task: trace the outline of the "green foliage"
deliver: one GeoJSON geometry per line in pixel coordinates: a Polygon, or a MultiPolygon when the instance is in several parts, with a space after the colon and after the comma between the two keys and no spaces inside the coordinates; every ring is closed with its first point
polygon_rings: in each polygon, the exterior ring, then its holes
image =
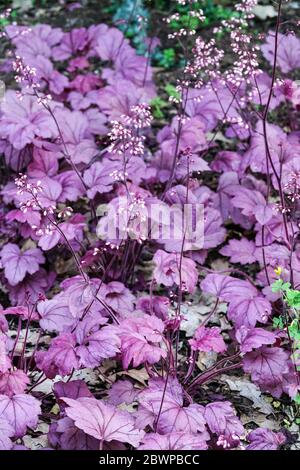
{"type": "MultiPolygon", "coordinates": [[[[165,118],[163,110],[168,106],[168,102],[158,96],[157,96],[150,102],[152,109],[153,116],[157,119],[161,119],[165,118]]],[[[164,88],[164,90],[168,96],[174,98],[179,99],[180,95],[177,91],[174,85],[167,83],[164,88]]]]}
{"type": "Polygon", "coordinates": [[[292,308],[299,309],[300,307],[300,291],[292,289],[291,290],[291,285],[289,282],[285,282],[281,279],[277,279],[272,285],[272,291],[275,292],[282,292],[283,296],[284,299],[288,306],[292,308]]]}
{"type": "Polygon", "coordinates": [[[299,309],[300,307],[300,291],[299,291],[288,289],[286,293],[286,299],[289,306],[295,308],[295,309],[299,309]]]}
{"type": "Polygon", "coordinates": [[[3,27],[7,26],[8,24],[12,24],[10,23],[17,18],[17,14],[16,10],[12,10],[10,14],[9,18],[0,18],[0,26],[3,27]]]}
{"type": "MultiPolygon", "coordinates": [[[[300,394],[298,393],[294,398],[295,403],[298,405],[300,405],[300,394]]],[[[296,420],[296,424],[300,425],[300,418],[297,418],[296,420]]]]}
{"type": "Polygon", "coordinates": [[[168,48],[161,51],[159,51],[155,56],[159,66],[160,66],[167,69],[173,67],[175,64],[176,57],[175,50],[172,48],[168,48]]]}
{"type": "Polygon", "coordinates": [[[147,37],[147,21],[149,17],[149,11],[145,8],[143,0],[123,0],[119,7],[114,14],[113,19],[116,24],[120,30],[124,33],[127,38],[131,39],[136,49],[139,54],[143,54],[146,52],[147,48],[145,41],[147,37]]]}
{"type": "Polygon", "coordinates": [[[280,329],[284,329],[284,321],[282,317],[274,317],[273,320],[273,327],[276,328],[280,329]]]}
{"type": "Polygon", "coordinates": [[[230,8],[228,8],[220,4],[215,5],[217,4],[211,0],[206,0],[206,4],[203,8],[206,17],[206,21],[204,22],[205,26],[210,25],[223,20],[228,20],[239,15],[234,11],[230,8]]]}
{"type": "Polygon", "coordinates": [[[176,99],[180,99],[180,95],[176,89],[172,84],[168,83],[169,84],[166,84],[164,88],[169,97],[176,98],[176,99]]]}
{"type": "MultiPolygon", "coordinates": [[[[273,318],[273,327],[281,329],[287,329],[289,336],[293,343],[293,353],[291,356],[292,361],[296,366],[299,371],[299,356],[300,334],[300,326],[298,310],[300,309],[300,291],[291,288],[291,284],[289,282],[285,282],[281,279],[277,279],[272,285],[272,292],[281,292],[283,301],[286,303],[287,307],[293,309],[295,317],[289,324],[289,317],[287,314],[285,317],[281,316],[273,318]]],[[[300,403],[300,394],[298,393],[293,399],[298,406],[300,403]]]]}
{"type": "Polygon", "coordinates": [[[152,108],[152,113],[155,119],[162,119],[164,118],[164,114],[162,110],[163,108],[167,107],[167,102],[157,96],[150,102],[150,104],[152,108]]]}
{"type": "Polygon", "coordinates": [[[170,28],[176,31],[177,31],[183,28],[186,29],[190,30],[197,29],[200,25],[201,23],[199,19],[195,17],[192,17],[188,14],[182,14],[179,18],[178,20],[172,20],[169,24],[170,28]]]}
{"type": "Polygon", "coordinates": [[[288,282],[285,282],[281,279],[277,279],[272,285],[272,291],[274,292],[278,292],[282,291],[284,292],[290,288],[291,286],[292,285],[288,282]]]}
{"type": "Polygon", "coordinates": [[[239,14],[228,7],[222,5],[221,2],[217,2],[213,0],[208,0],[204,1],[198,2],[193,3],[193,10],[198,11],[202,9],[204,13],[205,18],[204,22],[195,17],[192,17],[189,13],[189,5],[177,5],[173,11],[179,13],[179,18],[170,22],[170,28],[177,31],[183,28],[188,30],[199,29],[209,26],[221,21],[226,20],[239,16],[239,14]]]}
{"type": "Polygon", "coordinates": [[[289,331],[290,337],[294,339],[297,343],[297,345],[300,340],[300,336],[299,323],[297,319],[294,319],[290,325],[289,326],[289,331]]]}

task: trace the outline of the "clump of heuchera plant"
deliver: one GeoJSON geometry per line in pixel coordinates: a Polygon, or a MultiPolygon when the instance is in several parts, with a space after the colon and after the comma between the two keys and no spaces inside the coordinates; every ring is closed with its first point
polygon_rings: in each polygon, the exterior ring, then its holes
{"type": "MultiPolygon", "coordinates": [[[[191,450],[224,449],[275,450],[287,442],[288,433],[245,426],[229,394],[213,388],[220,375],[247,375],[262,392],[277,398],[287,395],[293,404],[299,402],[299,306],[300,264],[299,237],[300,133],[298,125],[300,94],[295,74],[300,67],[300,39],[282,23],[283,2],[279,0],[275,28],[263,37],[254,37],[250,32],[256,0],[234,2],[235,15],[219,24],[208,41],[189,26],[170,34],[170,38],[183,46],[184,65],[175,84],[170,121],[159,129],[151,113],[151,103],[158,93],[149,56],[138,55],[121,30],[102,23],[67,31],[44,24],[29,27],[11,24],[2,33],[8,44],[6,68],[14,72],[18,90],[8,89],[1,104],[0,143],[3,162],[0,227],[3,304],[0,313],[0,449],[26,448],[28,435],[41,423],[48,425],[48,448],[68,450],[111,449],[191,450]],[[202,243],[148,236],[143,229],[145,210],[156,203],[167,209],[175,204],[180,216],[186,205],[203,204],[203,234],[202,243]],[[125,230],[114,237],[106,232],[113,213],[119,216],[125,230]],[[126,197],[126,211],[118,203],[126,197]],[[92,372],[96,378],[91,385],[88,378],[92,372]],[[213,262],[219,252],[222,262],[213,262]],[[199,314],[204,304],[207,315],[199,314]]],[[[206,20],[198,2],[179,0],[190,19],[206,20]]],[[[152,225],[160,224],[153,216],[152,225]]]]}

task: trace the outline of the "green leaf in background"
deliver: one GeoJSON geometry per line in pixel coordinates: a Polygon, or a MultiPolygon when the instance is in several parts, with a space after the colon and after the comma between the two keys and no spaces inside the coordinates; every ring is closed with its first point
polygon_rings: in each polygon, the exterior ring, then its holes
{"type": "Polygon", "coordinates": [[[166,48],[168,49],[164,49],[161,53],[160,51],[159,64],[159,65],[165,68],[169,68],[173,66],[174,66],[176,58],[175,51],[173,48],[166,48]]]}
{"type": "Polygon", "coordinates": [[[289,290],[286,290],[286,299],[289,306],[298,309],[296,308],[300,308],[300,291],[287,289],[289,290]]]}
{"type": "Polygon", "coordinates": [[[155,119],[162,119],[164,118],[164,114],[162,110],[164,108],[168,105],[167,104],[164,100],[157,96],[150,102],[150,104],[152,108],[152,113],[155,119]]]}
{"type": "Polygon", "coordinates": [[[274,328],[283,329],[284,327],[284,322],[282,317],[274,317],[273,320],[273,326],[274,328]]]}
{"type": "Polygon", "coordinates": [[[285,282],[281,279],[277,279],[272,285],[272,292],[278,292],[283,291],[283,292],[287,291],[290,287],[292,285],[288,282],[285,282]]]}
{"type": "Polygon", "coordinates": [[[298,341],[300,340],[300,336],[299,323],[297,319],[294,319],[289,327],[289,333],[292,338],[298,341]]]}
{"type": "MultiPolygon", "coordinates": [[[[296,404],[300,405],[300,394],[299,393],[294,397],[294,401],[296,402],[296,404]]],[[[297,423],[297,420],[299,425],[300,423],[300,419],[299,417],[296,421],[297,423]]]]}
{"type": "Polygon", "coordinates": [[[177,99],[180,99],[180,95],[176,89],[174,85],[168,83],[164,88],[169,97],[173,97],[177,99]]]}
{"type": "Polygon", "coordinates": [[[191,30],[196,29],[198,28],[200,24],[200,20],[196,17],[192,17],[188,14],[187,14],[180,16],[179,20],[174,20],[170,22],[169,27],[175,30],[179,30],[183,28],[186,29],[191,30]]]}

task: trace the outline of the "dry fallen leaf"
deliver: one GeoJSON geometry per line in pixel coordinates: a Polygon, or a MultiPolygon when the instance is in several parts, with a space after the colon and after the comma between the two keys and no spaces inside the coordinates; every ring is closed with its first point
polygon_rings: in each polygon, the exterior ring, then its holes
{"type": "Polygon", "coordinates": [[[234,376],[230,377],[225,375],[223,375],[219,378],[227,384],[231,391],[239,392],[240,395],[252,401],[254,408],[256,408],[262,413],[268,415],[274,412],[274,411],[270,403],[267,402],[265,398],[255,384],[249,381],[245,378],[234,377],[234,376]]]}
{"type": "Polygon", "coordinates": [[[206,315],[211,311],[211,307],[203,305],[197,305],[189,306],[185,304],[181,306],[181,313],[183,317],[180,328],[181,330],[186,332],[186,337],[192,337],[195,331],[203,320],[204,320],[206,315]]]}
{"type": "Polygon", "coordinates": [[[215,364],[217,360],[218,354],[215,352],[212,351],[207,353],[201,352],[199,352],[198,357],[196,364],[198,368],[202,371],[203,371],[209,368],[215,364]]]}
{"type": "Polygon", "coordinates": [[[145,385],[147,381],[149,378],[149,376],[145,368],[139,369],[141,370],[134,369],[127,371],[123,371],[117,374],[118,376],[123,375],[130,377],[136,380],[142,384],[145,385]]]}
{"type": "Polygon", "coordinates": [[[101,380],[97,371],[97,369],[94,370],[89,368],[85,368],[80,370],[75,371],[73,375],[72,380],[81,379],[85,381],[88,386],[93,385],[98,385],[101,380]]]}
{"type": "Polygon", "coordinates": [[[48,447],[49,443],[48,442],[47,434],[44,434],[37,437],[33,437],[29,435],[24,436],[23,441],[25,446],[32,450],[40,450],[46,447],[48,447]]]}
{"type": "Polygon", "coordinates": [[[268,18],[272,18],[277,16],[277,13],[275,9],[272,5],[256,5],[253,10],[253,12],[255,15],[257,17],[262,20],[264,20],[268,18]]]}
{"type": "Polygon", "coordinates": [[[247,415],[243,414],[240,416],[241,422],[245,425],[252,423],[254,423],[259,427],[263,427],[269,429],[273,431],[277,431],[281,429],[281,423],[276,421],[272,419],[267,419],[265,414],[259,412],[252,409],[251,410],[247,415]]]}
{"type": "MultiPolygon", "coordinates": [[[[186,337],[192,337],[195,331],[205,319],[209,313],[213,310],[215,303],[215,298],[212,302],[212,296],[209,298],[201,298],[200,303],[196,303],[192,305],[184,304],[181,307],[181,313],[183,318],[180,329],[186,332],[186,337]],[[207,301],[209,303],[207,306],[207,301]]],[[[227,309],[227,305],[221,302],[217,307],[217,308],[214,314],[210,320],[216,323],[220,323],[220,313],[225,313],[227,309]]]]}

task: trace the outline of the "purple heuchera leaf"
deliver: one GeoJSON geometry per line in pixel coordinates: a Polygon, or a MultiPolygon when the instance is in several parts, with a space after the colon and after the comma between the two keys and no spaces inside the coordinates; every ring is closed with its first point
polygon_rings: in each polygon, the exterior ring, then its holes
{"type": "Polygon", "coordinates": [[[55,383],[53,389],[55,395],[58,399],[62,397],[70,398],[75,399],[83,397],[92,397],[93,395],[83,380],[75,380],[67,382],[60,381],[55,383]]]}
{"type": "Polygon", "coordinates": [[[23,252],[20,249],[16,244],[8,243],[2,249],[0,254],[2,263],[4,267],[5,276],[11,285],[14,286],[16,285],[24,279],[27,273],[32,274],[36,273],[39,269],[39,265],[45,262],[45,259],[41,251],[37,248],[29,249],[23,252]]]}
{"type": "MultiPolygon", "coordinates": [[[[60,398],[62,397],[75,399],[83,397],[93,397],[93,395],[83,380],[72,380],[74,381],[66,382],[60,381],[55,383],[53,388],[54,394],[59,404],[61,411],[65,411],[66,404],[60,398]]],[[[75,429],[76,430],[81,433],[82,432],[77,429],[73,423],[75,433],[75,429]]],[[[69,422],[69,418],[65,418],[68,420],[69,422]]]]}
{"type": "Polygon", "coordinates": [[[138,299],[136,305],[137,309],[141,309],[143,311],[148,314],[154,314],[162,320],[166,320],[168,317],[168,309],[170,304],[170,300],[166,297],[160,296],[143,296],[138,299]]]}
{"type": "Polygon", "coordinates": [[[83,194],[85,189],[77,174],[72,170],[68,171],[65,171],[55,176],[55,180],[61,185],[62,189],[59,198],[59,202],[73,201],[77,201],[83,194]]]}
{"type": "Polygon", "coordinates": [[[215,296],[229,303],[237,293],[242,297],[253,297],[257,292],[255,287],[247,281],[242,280],[221,274],[215,273],[207,275],[205,279],[201,282],[201,289],[206,292],[215,296]]]}
{"type": "Polygon", "coordinates": [[[97,331],[90,330],[87,328],[84,335],[82,335],[82,331],[76,331],[77,342],[80,344],[76,349],[76,353],[79,360],[79,364],[84,367],[97,367],[105,359],[114,357],[120,350],[121,342],[117,331],[114,327],[109,325],[104,327],[97,331]]]}
{"type": "Polygon", "coordinates": [[[272,218],[274,214],[274,208],[272,205],[262,204],[257,204],[254,209],[254,215],[258,223],[262,225],[264,225],[268,223],[272,218]]]}
{"type": "MultiPolygon", "coordinates": [[[[267,166],[266,159],[260,157],[265,151],[265,143],[263,135],[263,125],[260,120],[257,124],[256,129],[251,138],[251,145],[245,154],[244,154],[242,163],[244,170],[248,165],[253,172],[258,172],[267,173],[267,166]]],[[[287,141],[287,137],[283,130],[278,126],[273,124],[267,123],[267,133],[268,137],[270,154],[275,165],[278,165],[280,159],[282,154],[284,145],[287,141]]],[[[272,169],[270,168],[270,173],[272,173],[272,169]]]]}
{"type": "Polygon", "coordinates": [[[129,404],[133,403],[137,397],[138,391],[130,380],[118,380],[112,385],[108,392],[109,399],[109,403],[116,406],[122,404],[122,403],[129,404]]]}
{"type": "MultiPolygon", "coordinates": [[[[265,243],[269,245],[274,242],[281,242],[285,240],[286,234],[284,225],[282,222],[282,214],[278,214],[273,216],[269,223],[265,225],[266,230],[265,243]]],[[[257,231],[256,240],[256,244],[261,247],[262,233],[262,228],[259,224],[259,227],[256,226],[257,231]]],[[[288,234],[291,235],[296,230],[296,224],[291,222],[288,226],[288,234]]]]}
{"type": "Polygon", "coordinates": [[[209,210],[205,210],[204,215],[205,218],[204,223],[204,232],[203,249],[207,249],[212,248],[217,246],[224,241],[226,235],[226,231],[224,227],[222,227],[222,218],[219,210],[211,208],[207,209],[209,210]]]}
{"type": "Polygon", "coordinates": [[[262,296],[258,295],[252,298],[246,299],[242,299],[239,295],[230,302],[228,313],[228,318],[234,322],[236,327],[239,327],[243,325],[250,327],[254,327],[257,322],[266,323],[271,313],[271,305],[269,301],[262,296]]]}
{"type": "Polygon", "coordinates": [[[105,114],[101,112],[96,108],[93,108],[95,107],[87,109],[84,113],[85,117],[88,119],[89,127],[91,134],[98,135],[103,135],[107,134],[108,130],[107,125],[106,127],[107,119],[107,118],[105,114]]]}
{"type": "Polygon", "coordinates": [[[84,174],[84,181],[88,188],[87,194],[89,198],[94,198],[98,192],[101,194],[111,191],[116,180],[113,178],[112,171],[111,163],[108,161],[101,162],[96,162],[87,169],[84,174]]]}
{"type": "Polygon", "coordinates": [[[204,412],[204,416],[211,432],[217,434],[219,438],[218,443],[225,448],[238,445],[241,437],[245,434],[244,428],[230,402],[227,401],[221,402],[216,401],[207,405],[204,412]]]}
{"type": "Polygon", "coordinates": [[[66,331],[70,330],[77,322],[76,318],[71,314],[68,304],[68,297],[64,293],[60,293],[50,300],[45,300],[38,303],[37,309],[40,316],[40,325],[44,330],[51,331],[59,332],[66,331]]]}
{"type": "Polygon", "coordinates": [[[38,368],[42,370],[48,378],[54,378],[58,374],[63,376],[71,373],[73,369],[79,369],[79,360],[76,354],[76,342],[75,335],[71,333],[61,333],[60,335],[52,340],[50,347],[47,351],[38,351],[35,356],[38,368]]]}
{"type": "Polygon", "coordinates": [[[195,89],[189,89],[186,107],[186,113],[190,116],[199,116],[205,125],[207,131],[211,131],[217,125],[218,121],[224,118],[224,110],[226,110],[228,117],[235,119],[239,116],[236,106],[232,103],[232,93],[230,89],[218,82],[214,82],[213,89],[210,85],[195,89]]]}
{"type": "Polygon", "coordinates": [[[276,335],[273,333],[268,331],[261,328],[248,328],[245,326],[241,326],[236,332],[236,339],[240,344],[240,348],[243,353],[247,353],[264,345],[269,345],[275,343],[276,339],[276,335]]]}
{"type": "Polygon", "coordinates": [[[81,111],[71,111],[66,108],[59,110],[56,114],[57,120],[61,128],[62,135],[67,148],[70,156],[71,154],[73,163],[89,163],[91,160],[98,152],[97,148],[89,130],[89,123],[87,118],[81,111]]]}
{"type": "Polygon", "coordinates": [[[0,126],[0,136],[9,140],[9,141],[15,149],[21,150],[28,144],[34,143],[35,137],[50,138],[55,136],[57,132],[55,125],[49,113],[38,104],[36,98],[26,94],[22,100],[18,99],[15,91],[10,90],[6,92],[5,97],[1,106],[2,114],[0,126]]]}
{"type": "MultiPolygon", "coordinates": [[[[8,330],[9,329],[7,320],[6,319],[5,314],[3,310],[2,311],[0,306],[0,333],[6,333],[8,330]]],[[[1,334],[0,336],[1,338],[1,334]]],[[[1,350],[1,346],[0,348],[1,350]]]]}
{"type": "Polygon", "coordinates": [[[8,423],[14,428],[14,437],[22,437],[26,432],[27,427],[36,428],[38,421],[38,416],[41,412],[40,404],[38,400],[32,396],[24,394],[18,394],[11,397],[4,395],[0,395],[0,416],[8,421],[8,423]]]}
{"type": "Polygon", "coordinates": [[[68,406],[66,409],[66,415],[74,421],[76,426],[87,434],[103,442],[110,442],[114,440],[130,444],[134,447],[138,446],[145,432],[136,429],[133,417],[127,412],[117,410],[114,406],[105,404],[102,402],[93,398],[84,398],[86,397],[75,400],[68,398],[63,399],[68,406]]]}
{"type": "MultiPolygon", "coordinates": [[[[220,212],[216,209],[210,207],[204,209],[204,232],[203,237],[199,235],[199,240],[196,239],[188,241],[186,240],[183,244],[183,240],[173,240],[164,242],[166,250],[178,253],[176,257],[179,257],[183,246],[183,251],[187,251],[192,250],[194,254],[196,250],[203,250],[196,253],[204,253],[204,250],[215,247],[224,241],[226,233],[225,229],[222,225],[222,218],[220,212]]],[[[198,202],[201,197],[200,191],[198,192],[194,196],[198,202]]],[[[198,212],[200,216],[202,211],[199,208],[198,212]]],[[[193,281],[195,282],[194,276],[195,276],[193,269],[193,281]]],[[[202,188],[205,196],[205,188],[202,188]]],[[[188,265],[184,267],[188,269],[188,265]]],[[[185,275],[183,267],[182,270],[185,275]]]]}
{"type": "Polygon", "coordinates": [[[201,287],[203,291],[210,293],[229,303],[228,318],[234,322],[237,328],[243,325],[250,327],[254,327],[258,321],[266,323],[271,311],[271,305],[269,301],[263,297],[259,295],[257,290],[250,282],[234,278],[230,276],[214,273],[216,274],[209,274],[201,283],[201,287]]]}
{"type": "Polygon", "coordinates": [[[88,42],[88,36],[86,28],[73,28],[69,33],[64,33],[59,45],[53,48],[52,55],[54,59],[59,61],[68,59],[71,56],[76,54],[84,49],[88,42]]]}
{"type": "MultiPolygon", "coordinates": [[[[77,276],[69,279],[67,284],[63,283],[62,287],[65,288],[65,294],[68,298],[68,306],[70,311],[74,318],[78,318],[82,317],[85,312],[85,309],[95,300],[95,296],[98,288],[99,280],[90,280],[90,282],[85,281],[81,276],[77,276]]],[[[93,302],[92,308],[95,307],[99,310],[99,306],[98,302],[93,302]]]]}
{"type": "MultiPolygon", "coordinates": [[[[286,34],[278,33],[278,40],[277,63],[283,72],[287,73],[295,69],[300,67],[300,41],[291,31],[286,34]]],[[[271,31],[266,39],[266,43],[261,46],[261,49],[265,58],[273,65],[274,61],[275,39],[275,33],[271,31]]]]}
{"type": "Polygon", "coordinates": [[[253,263],[257,261],[255,254],[256,247],[254,242],[250,241],[245,238],[240,239],[242,240],[232,239],[229,241],[228,245],[225,246],[219,251],[222,255],[230,257],[230,261],[233,263],[239,263],[243,265],[253,263]]]}
{"type": "Polygon", "coordinates": [[[17,304],[22,305],[29,301],[32,305],[33,304],[38,301],[40,296],[44,295],[45,291],[49,289],[54,281],[55,277],[54,273],[47,274],[45,270],[41,268],[41,269],[32,275],[27,274],[23,281],[15,286],[8,286],[10,301],[11,299],[12,304],[17,304]]]}
{"type": "Polygon", "coordinates": [[[128,39],[125,39],[123,33],[119,29],[115,28],[109,28],[107,32],[99,38],[98,44],[95,48],[96,53],[98,54],[101,59],[107,61],[111,60],[115,61],[122,48],[124,48],[127,52],[128,48],[129,50],[128,39]]]}
{"type": "MultiPolygon", "coordinates": [[[[266,105],[268,101],[272,80],[270,76],[266,73],[262,72],[253,81],[256,85],[253,89],[253,94],[252,101],[257,104],[261,104],[266,105]]],[[[285,100],[284,92],[283,94],[282,89],[286,85],[274,84],[272,96],[270,103],[270,110],[276,108],[279,104],[285,100]]]]}
{"type": "MultiPolygon", "coordinates": [[[[300,386],[299,382],[298,369],[296,373],[295,366],[295,365],[290,359],[289,364],[289,372],[284,374],[283,379],[282,387],[283,391],[289,395],[290,397],[294,399],[300,391],[300,386]]],[[[276,388],[272,393],[273,393],[274,397],[276,392],[278,397],[281,392],[280,385],[277,392],[276,388]]],[[[295,351],[294,356],[299,357],[299,350],[295,351]]]]}
{"type": "Polygon", "coordinates": [[[243,361],[243,367],[246,373],[252,374],[251,375],[252,380],[260,386],[263,390],[272,392],[272,389],[283,382],[283,375],[289,371],[288,358],[289,360],[289,353],[280,348],[263,346],[261,348],[246,354],[243,361]]]}
{"type": "Polygon", "coordinates": [[[34,178],[42,178],[46,176],[52,177],[56,175],[59,167],[58,162],[59,154],[34,147],[33,154],[33,161],[29,164],[27,173],[29,177],[34,178]]]}
{"type": "MultiPolygon", "coordinates": [[[[74,214],[67,222],[63,222],[59,225],[61,230],[65,235],[66,239],[70,242],[71,246],[76,250],[77,243],[82,241],[83,237],[83,229],[85,225],[85,218],[80,214],[74,214]]],[[[38,245],[45,251],[49,250],[56,246],[63,238],[58,230],[54,229],[50,234],[44,234],[39,237],[38,245]]]]}
{"type": "Polygon", "coordinates": [[[108,320],[98,314],[95,318],[91,312],[78,324],[73,332],[64,332],[52,340],[50,347],[47,351],[37,351],[36,356],[36,362],[38,366],[49,378],[53,378],[57,374],[64,376],[81,367],[95,367],[99,366],[102,360],[110,357],[114,357],[119,351],[120,344],[121,342],[116,328],[110,325],[99,329],[99,326],[108,320]]]}
{"type": "Polygon", "coordinates": [[[126,49],[130,47],[128,44],[128,40],[124,38],[124,36],[122,32],[116,28],[109,28],[105,35],[101,35],[98,42],[97,46],[95,48],[96,52],[103,61],[115,61],[117,57],[120,53],[121,49],[126,49]]]}
{"type": "Polygon", "coordinates": [[[7,315],[14,315],[22,317],[22,319],[35,321],[39,319],[39,317],[36,311],[31,309],[28,306],[24,306],[20,305],[15,307],[10,307],[4,310],[3,312],[7,315]]]}
{"type": "Polygon", "coordinates": [[[276,433],[268,429],[264,428],[259,428],[253,431],[248,434],[247,438],[250,443],[245,450],[277,450],[279,446],[285,443],[286,439],[283,433],[280,432],[276,433]]]}
{"type": "Polygon", "coordinates": [[[99,441],[93,437],[85,433],[75,425],[74,421],[68,417],[60,418],[57,422],[51,424],[48,435],[49,442],[54,448],[58,447],[63,450],[99,450],[99,441]]]}
{"type": "Polygon", "coordinates": [[[13,448],[13,444],[10,438],[14,436],[15,432],[14,428],[7,420],[2,417],[0,417],[0,449],[1,451],[5,450],[9,450],[13,448]]]}
{"type": "Polygon", "coordinates": [[[97,91],[95,95],[95,102],[103,113],[105,113],[111,119],[118,119],[122,115],[129,115],[131,107],[141,102],[148,102],[145,96],[144,91],[138,88],[130,81],[121,79],[97,91]]]}
{"type": "Polygon", "coordinates": [[[174,284],[180,285],[181,281],[182,288],[193,294],[198,278],[198,274],[195,262],[189,258],[180,256],[179,254],[168,253],[162,250],[157,250],[153,258],[153,260],[156,266],[153,273],[154,278],[158,284],[162,284],[169,287],[174,284]]]}
{"type": "MultiPolygon", "coordinates": [[[[71,87],[81,94],[85,94],[92,90],[96,89],[102,85],[102,81],[99,76],[95,75],[92,73],[88,73],[85,75],[78,74],[70,84],[70,88],[71,87]]],[[[77,58],[77,64],[80,63],[89,67],[89,63],[86,58],[82,57],[83,58],[77,58]]],[[[76,64],[76,59],[69,62],[73,65],[76,64]]]]}
{"type": "Polygon", "coordinates": [[[61,41],[63,34],[60,28],[53,28],[49,25],[45,24],[38,24],[34,26],[32,26],[29,31],[26,27],[15,25],[8,25],[6,30],[13,43],[16,45],[20,56],[27,58],[34,58],[38,55],[46,57],[50,57],[52,53],[52,48],[61,41]],[[25,32],[27,34],[21,34],[25,32]]]}
{"type": "Polygon", "coordinates": [[[129,316],[134,309],[133,303],[135,299],[135,297],[131,292],[123,283],[117,281],[113,281],[103,286],[103,288],[101,291],[101,296],[109,306],[123,318],[129,316]]]}
{"type": "Polygon", "coordinates": [[[207,328],[209,327],[200,326],[196,331],[194,335],[193,339],[189,340],[189,345],[190,343],[192,349],[196,351],[201,351],[205,352],[214,351],[220,353],[226,351],[226,344],[225,344],[221,334],[221,329],[217,327],[213,327],[207,328]]]}
{"type": "Polygon", "coordinates": [[[22,394],[25,390],[26,386],[30,383],[30,380],[26,374],[20,369],[11,370],[4,373],[0,375],[0,393],[11,397],[14,395],[22,394]]]}
{"type": "Polygon", "coordinates": [[[135,50],[129,46],[125,47],[122,47],[116,58],[114,65],[116,69],[107,68],[103,70],[102,77],[112,84],[116,80],[124,79],[130,81],[138,87],[143,88],[144,93],[150,98],[154,98],[155,94],[155,88],[152,79],[152,70],[149,66],[147,69],[147,58],[136,54],[135,50]]]}
{"type": "Polygon", "coordinates": [[[248,217],[255,217],[258,222],[263,225],[270,221],[274,213],[272,206],[268,205],[267,204],[263,195],[259,191],[251,190],[247,188],[241,186],[234,188],[234,196],[231,201],[232,205],[237,208],[241,209],[242,214],[248,217]]]}
{"type": "Polygon", "coordinates": [[[146,434],[142,441],[142,443],[138,449],[141,450],[207,450],[207,445],[205,439],[205,434],[192,434],[184,432],[173,432],[168,434],[163,435],[156,433],[152,433],[146,434]]]}
{"type": "MultiPolygon", "coordinates": [[[[42,191],[39,197],[42,207],[46,207],[55,206],[58,201],[59,201],[62,191],[62,187],[60,183],[53,178],[47,177],[49,176],[44,176],[41,180],[40,178],[42,191]]],[[[29,200],[30,199],[30,195],[28,195],[29,200]]]]}
{"type": "Polygon", "coordinates": [[[205,421],[203,414],[204,408],[196,404],[192,404],[186,407],[183,406],[183,392],[181,387],[176,378],[170,377],[166,385],[164,380],[160,379],[151,379],[147,388],[139,394],[140,407],[138,413],[142,413],[139,420],[141,427],[143,422],[143,412],[146,411],[150,417],[149,424],[153,425],[153,422],[159,417],[157,424],[157,431],[163,434],[177,431],[191,433],[202,432],[206,432],[205,421]]]}
{"type": "MultiPolygon", "coordinates": [[[[191,153],[197,159],[198,152],[207,148],[207,142],[204,130],[204,125],[202,120],[196,117],[193,117],[183,123],[181,130],[179,142],[179,151],[184,152],[185,148],[189,148],[191,153]]],[[[176,116],[172,121],[171,126],[165,126],[162,130],[158,132],[157,139],[160,145],[160,147],[164,160],[166,157],[171,165],[171,161],[170,157],[176,148],[176,144],[179,126],[180,126],[180,122],[176,116]]],[[[204,160],[200,159],[200,167],[197,169],[202,171],[209,170],[209,166],[204,160]]],[[[193,166],[190,158],[188,163],[193,166]]],[[[182,169],[183,171],[181,177],[184,173],[184,165],[182,169]]],[[[179,169],[182,165],[179,162],[179,169]]],[[[185,162],[184,158],[182,162],[185,162]]]]}
{"type": "Polygon", "coordinates": [[[239,153],[231,151],[221,151],[215,156],[214,160],[210,166],[211,166],[212,170],[219,172],[234,171],[238,171],[241,161],[242,157],[239,153]]]}
{"type": "Polygon", "coordinates": [[[154,316],[144,315],[143,317],[131,318],[124,320],[119,327],[119,333],[121,340],[121,347],[123,366],[126,370],[132,362],[133,367],[137,367],[141,364],[145,362],[152,364],[159,361],[161,357],[166,357],[166,351],[161,348],[160,344],[163,338],[162,334],[164,330],[164,324],[161,320],[154,316]]]}

